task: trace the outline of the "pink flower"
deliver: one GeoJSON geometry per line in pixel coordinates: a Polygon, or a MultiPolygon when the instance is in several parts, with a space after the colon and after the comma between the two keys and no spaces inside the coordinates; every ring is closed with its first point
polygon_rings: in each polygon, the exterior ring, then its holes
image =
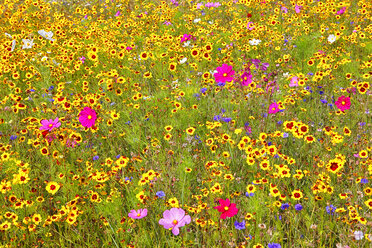
{"type": "Polygon", "coordinates": [[[351,106],[350,99],[349,97],[341,96],[340,96],[336,102],[335,101],[335,105],[342,111],[346,111],[344,110],[350,109],[350,104],[351,106]]]}
{"type": "Polygon", "coordinates": [[[96,116],[96,112],[92,109],[88,107],[85,107],[79,114],[79,120],[82,126],[90,128],[91,127],[95,124],[96,116]]]}
{"type": "Polygon", "coordinates": [[[298,13],[300,13],[301,9],[302,7],[303,9],[303,6],[299,6],[296,4],[295,8],[295,12],[298,13]]]}
{"type": "Polygon", "coordinates": [[[253,25],[252,26],[249,24],[255,24],[252,22],[248,22],[247,24],[247,28],[248,30],[252,30],[256,27],[253,25]]]}
{"type": "Polygon", "coordinates": [[[128,217],[132,218],[133,219],[139,219],[143,218],[147,216],[147,211],[148,213],[147,209],[138,209],[140,210],[135,211],[137,210],[131,210],[129,214],[128,212],[128,217]]]}
{"type": "Polygon", "coordinates": [[[183,209],[179,208],[172,208],[169,210],[165,210],[163,213],[163,218],[159,220],[159,224],[164,226],[163,227],[166,229],[171,229],[174,235],[178,235],[179,233],[179,228],[186,225],[187,224],[191,223],[191,218],[189,215],[185,215],[185,211],[183,209]]]}
{"type": "Polygon", "coordinates": [[[292,87],[297,87],[298,85],[298,77],[294,76],[293,78],[292,76],[289,86],[292,87]]]}
{"type": "Polygon", "coordinates": [[[241,76],[241,77],[243,81],[241,82],[242,86],[248,86],[252,81],[252,75],[250,73],[246,72],[244,72],[241,76]]]}
{"type": "Polygon", "coordinates": [[[346,7],[342,7],[336,14],[336,15],[340,15],[344,13],[346,9],[346,7]]]}
{"type": "Polygon", "coordinates": [[[234,203],[230,203],[230,200],[228,199],[225,200],[221,199],[219,201],[220,206],[217,206],[213,208],[216,209],[220,212],[222,213],[220,217],[222,219],[226,219],[227,217],[231,217],[235,216],[238,212],[239,211],[236,207],[236,204],[234,203]]]}
{"type": "Polygon", "coordinates": [[[272,103],[269,107],[268,113],[270,114],[274,114],[280,111],[279,106],[278,104],[274,102],[275,103],[272,103]]]}
{"type": "Polygon", "coordinates": [[[62,124],[59,121],[58,116],[57,118],[53,120],[51,119],[47,120],[47,119],[41,121],[42,127],[39,128],[39,130],[45,130],[50,131],[55,128],[57,128],[62,124]]]}
{"type": "Polygon", "coordinates": [[[226,65],[228,64],[224,64],[220,67],[216,67],[217,73],[214,74],[215,80],[218,84],[218,82],[224,83],[225,82],[232,81],[233,79],[233,77],[232,77],[235,73],[236,72],[232,70],[232,66],[226,65]]]}
{"type": "Polygon", "coordinates": [[[121,16],[119,15],[121,14],[120,11],[117,11],[116,15],[115,13],[115,17],[121,16]]]}

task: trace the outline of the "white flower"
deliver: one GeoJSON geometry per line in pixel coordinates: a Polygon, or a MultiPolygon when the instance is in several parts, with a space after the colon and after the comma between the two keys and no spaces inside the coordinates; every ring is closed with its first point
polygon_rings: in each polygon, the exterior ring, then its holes
{"type": "Polygon", "coordinates": [[[16,40],[13,40],[12,43],[11,51],[14,51],[16,44],[16,40]]]}
{"type": "Polygon", "coordinates": [[[32,48],[33,44],[34,46],[33,40],[27,39],[22,39],[23,44],[22,49],[27,49],[32,48]]]}
{"type": "Polygon", "coordinates": [[[43,37],[46,39],[53,41],[55,40],[51,37],[53,37],[53,32],[51,31],[47,32],[44,30],[39,30],[38,33],[43,37]]]}
{"type": "Polygon", "coordinates": [[[364,235],[362,231],[355,231],[354,234],[355,239],[358,240],[362,240],[364,237],[364,235]]]}
{"type": "Polygon", "coordinates": [[[43,56],[41,59],[41,61],[46,61],[48,58],[49,57],[43,56]]]}
{"type": "Polygon", "coordinates": [[[283,73],[283,77],[289,77],[289,72],[285,72],[287,73],[283,73]]]}
{"type": "Polygon", "coordinates": [[[213,24],[215,22],[211,21],[208,21],[209,24],[213,24]]]}
{"type": "Polygon", "coordinates": [[[196,23],[200,22],[202,20],[199,18],[196,19],[195,18],[193,22],[196,23]]]}
{"type": "Polygon", "coordinates": [[[261,40],[257,39],[253,39],[249,41],[249,44],[253,46],[254,45],[255,46],[259,44],[260,42],[261,44],[261,40]]]}
{"type": "Polygon", "coordinates": [[[185,63],[187,60],[187,58],[185,57],[183,58],[179,61],[181,65],[182,64],[185,63]]]}
{"type": "Polygon", "coordinates": [[[336,36],[333,34],[332,34],[328,36],[328,42],[332,43],[336,41],[336,36]]]}
{"type": "Polygon", "coordinates": [[[183,43],[183,47],[188,47],[190,45],[190,41],[190,40],[183,43]]]}
{"type": "Polygon", "coordinates": [[[10,38],[12,38],[12,35],[8,34],[10,33],[5,33],[6,36],[10,38]]]}

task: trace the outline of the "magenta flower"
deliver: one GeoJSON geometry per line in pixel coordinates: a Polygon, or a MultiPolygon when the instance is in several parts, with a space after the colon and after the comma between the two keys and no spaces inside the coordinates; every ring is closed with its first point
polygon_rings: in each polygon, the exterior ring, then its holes
{"type": "Polygon", "coordinates": [[[131,210],[129,214],[128,212],[128,217],[132,218],[133,219],[139,219],[143,218],[147,216],[147,211],[148,213],[147,209],[138,209],[140,210],[135,211],[137,210],[131,210]]]}
{"type": "Polygon", "coordinates": [[[274,102],[275,103],[272,103],[269,107],[268,113],[270,114],[274,114],[280,111],[279,106],[278,104],[274,102]]]}
{"type": "Polygon", "coordinates": [[[289,86],[291,87],[295,87],[299,86],[298,83],[298,78],[299,77],[295,76],[293,78],[292,76],[289,86]]]}
{"type": "Polygon", "coordinates": [[[185,211],[183,209],[179,208],[172,208],[169,210],[165,210],[163,213],[163,218],[159,220],[159,224],[164,226],[163,227],[166,229],[171,229],[174,235],[178,235],[179,233],[179,228],[186,225],[187,224],[191,223],[191,218],[189,215],[185,215],[185,211]]]}
{"type": "Polygon", "coordinates": [[[221,219],[225,219],[228,217],[232,217],[236,215],[238,213],[239,209],[236,208],[236,204],[235,203],[231,203],[229,199],[223,200],[224,199],[220,199],[219,202],[220,206],[217,206],[213,208],[216,209],[220,212],[222,213],[220,217],[221,219]]]}
{"type": "Polygon", "coordinates": [[[232,77],[235,73],[236,72],[232,70],[232,66],[226,65],[228,64],[224,64],[220,67],[216,67],[217,73],[214,74],[215,80],[218,84],[219,82],[223,83],[228,82],[233,80],[233,77],[232,77]]]}
{"type": "Polygon", "coordinates": [[[341,95],[335,103],[336,106],[342,111],[349,109],[350,109],[351,104],[350,102],[350,98],[348,97],[342,96],[341,95]]]}
{"type": "Polygon", "coordinates": [[[248,86],[252,81],[252,75],[250,73],[246,72],[245,72],[241,75],[242,83],[241,81],[242,86],[248,86]]]}
{"type": "Polygon", "coordinates": [[[191,39],[192,37],[192,36],[188,34],[184,34],[182,38],[181,39],[180,43],[182,43],[191,39]]]}
{"type": "Polygon", "coordinates": [[[47,119],[41,121],[42,127],[39,128],[39,130],[45,130],[50,131],[54,129],[54,128],[58,128],[61,124],[59,121],[58,116],[57,118],[53,120],[51,119],[47,120],[47,119]]]}
{"type": "Polygon", "coordinates": [[[79,114],[79,120],[82,126],[90,128],[91,127],[95,124],[95,120],[97,119],[96,114],[96,112],[92,109],[88,107],[85,107],[79,114]]]}

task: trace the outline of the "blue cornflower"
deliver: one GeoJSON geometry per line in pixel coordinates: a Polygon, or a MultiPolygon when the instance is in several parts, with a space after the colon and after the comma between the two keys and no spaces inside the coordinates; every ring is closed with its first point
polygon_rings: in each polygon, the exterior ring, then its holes
{"type": "Polygon", "coordinates": [[[285,204],[282,204],[280,208],[283,210],[287,209],[288,207],[289,209],[289,204],[287,203],[283,203],[285,204]]]}
{"type": "Polygon", "coordinates": [[[165,193],[162,191],[158,191],[156,194],[156,195],[158,198],[162,198],[165,197],[165,193]]]}
{"type": "Polygon", "coordinates": [[[119,159],[121,155],[120,154],[115,157],[118,159],[119,159]]]}
{"type": "Polygon", "coordinates": [[[229,122],[233,119],[231,118],[224,118],[226,117],[222,118],[222,121],[227,122],[229,122]]]}
{"type": "Polygon", "coordinates": [[[221,113],[225,113],[227,111],[225,109],[221,108],[221,113]]]}
{"type": "Polygon", "coordinates": [[[30,89],[31,92],[35,92],[35,89],[30,89]]]}
{"type": "Polygon", "coordinates": [[[11,141],[12,139],[12,141],[18,138],[17,137],[16,135],[12,135],[10,138],[11,141]]]}
{"type": "Polygon", "coordinates": [[[218,86],[222,87],[226,85],[224,82],[218,82],[217,85],[218,86]]]}
{"type": "Polygon", "coordinates": [[[332,215],[333,215],[334,211],[335,213],[336,207],[332,205],[330,205],[326,207],[326,212],[332,215]]]}
{"type": "Polygon", "coordinates": [[[364,184],[368,183],[368,179],[364,178],[362,179],[361,179],[360,183],[363,184],[364,184]]]}
{"type": "Polygon", "coordinates": [[[53,85],[48,88],[49,91],[54,89],[54,86],[53,85]]]}
{"type": "Polygon", "coordinates": [[[248,197],[253,197],[254,195],[254,193],[249,193],[247,192],[244,194],[248,197]]]}
{"type": "Polygon", "coordinates": [[[222,118],[218,115],[217,115],[213,117],[214,122],[215,121],[218,121],[222,118]]]}
{"type": "Polygon", "coordinates": [[[303,208],[304,207],[300,204],[296,204],[295,207],[295,208],[297,211],[301,211],[303,208]]]}
{"type": "Polygon", "coordinates": [[[269,243],[268,246],[268,248],[281,248],[281,245],[277,243],[269,243]]]}
{"type": "Polygon", "coordinates": [[[283,124],[283,121],[281,120],[276,123],[279,125],[283,124]]]}
{"type": "Polygon", "coordinates": [[[325,99],[320,99],[321,102],[325,104],[327,103],[327,100],[325,99]]]}
{"type": "Polygon", "coordinates": [[[99,156],[97,155],[93,157],[93,159],[94,161],[99,159],[99,156]]]}
{"type": "Polygon", "coordinates": [[[244,220],[241,222],[235,221],[234,225],[236,229],[241,230],[245,229],[245,220],[244,220]]]}
{"type": "Polygon", "coordinates": [[[208,89],[209,88],[201,88],[200,91],[201,93],[205,93],[208,89]]]}
{"type": "Polygon", "coordinates": [[[324,94],[324,91],[319,91],[320,96],[321,95],[324,94]]]}
{"type": "Polygon", "coordinates": [[[289,137],[289,134],[285,132],[283,134],[283,138],[285,138],[289,137]]]}

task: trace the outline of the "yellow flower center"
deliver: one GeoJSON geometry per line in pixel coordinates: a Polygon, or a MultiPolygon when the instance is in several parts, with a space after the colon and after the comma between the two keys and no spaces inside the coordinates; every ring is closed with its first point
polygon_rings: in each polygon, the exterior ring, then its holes
{"type": "Polygon", "coordinates": [[[227,73],[223,73],[223,76],[226,77],[227,75],[227,73]]]}
{"type": "Polygon", "coordinates": [[[49,127],[52,127],[53,125],[54,124],[49,124],[49,127]]]}
{"type": "Polygon", "coordinates": [[[340,104],[345,105],[346,104],[345,101],[341,101],[343,102],[340,104]]]}
{"type": "Polygon", "coordinates": [[[93,118],[92,117],[91,115],[88,115],[88,118],[89,120],[93,118]]]}
{"type": "Polygon", "coordinates": [[[225,206],[227,207],[224,207],[224,210],[227,211],[229,210],[229,207],[225,206]]]}
{"type": "Polygon", "coordinates": [[[177,219],[176,221],[175,219],[172,223],[175,225],[179,224],[178,223],[177,219]]]}
{"type": "Polygon", "coordinates": [[[140,217],[140,213],[139,214],[138,212],[137,217],[140,217]]]}

